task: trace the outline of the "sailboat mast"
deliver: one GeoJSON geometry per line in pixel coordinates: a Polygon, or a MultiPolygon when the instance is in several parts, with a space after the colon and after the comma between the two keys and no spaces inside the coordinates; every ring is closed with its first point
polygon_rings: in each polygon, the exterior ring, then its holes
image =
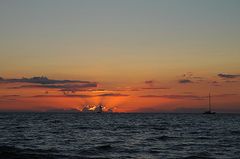
{"type": "Polygon", "coordinates": [[[211,96],[209,92],[209,110],[211,113],[211,96]]]}

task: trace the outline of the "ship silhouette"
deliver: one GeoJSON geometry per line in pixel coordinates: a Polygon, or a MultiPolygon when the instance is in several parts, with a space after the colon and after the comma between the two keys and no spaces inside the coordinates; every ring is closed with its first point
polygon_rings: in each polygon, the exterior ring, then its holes
{"type": "Polygon", "coordinates": [[[202,114],[216,114],[216,112],[213,112],[211,109],[211,96],[209,92],[208,100],[209,102],[208,101],[209,104],[208,111],[206,111],[202,114]]]}

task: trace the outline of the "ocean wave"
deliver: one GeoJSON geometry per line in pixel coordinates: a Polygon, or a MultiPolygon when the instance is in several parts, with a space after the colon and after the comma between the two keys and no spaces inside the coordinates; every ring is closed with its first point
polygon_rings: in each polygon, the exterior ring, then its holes
{"type": "Polygon", "coordinates": [[[169,114],[113,114],[109,115],[79,114],[71,114],[67,113],[49,115],[44,113],[29,113],[25,114],[17,113],[0,114],[0,131],[0,159],[71,159],[112,158],[152,158],[156,159],[159,158],[170,159],[177,158],[184,159],[195,158],[199,159],[214,158],[222,158],[227,159],[240,158],[239,144],[240,134],[240,126],[235,124],[240,122],[240,116],[222,115],[217,115],[213,121],[212,118],[202,118],[201,116],[192,114],[187,115],[169,114]]]}
{"type": "Polygon", "coordinates": [[[90,157],[92,156],[86,156],[82,155],[74,156],[59,154],[60,152],[57,151],[52,149],[45,150],[37,149],[26,149],[18,148],[10,146],[0,146],[0,159],[109,159],[105,157],[96,156],[90,157]]]}

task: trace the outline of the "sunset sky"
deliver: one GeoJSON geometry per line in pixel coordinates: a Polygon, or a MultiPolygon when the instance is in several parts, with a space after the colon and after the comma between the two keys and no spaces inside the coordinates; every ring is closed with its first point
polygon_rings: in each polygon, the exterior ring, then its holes
{"type": "Polygon", "coordinates": [[[240,112],[240,0],[234,0],[117,0],[41,0],[37,1],[27,0],[0,0],[0,111],[44,111],[76,109],[81,110],[85,104],[94,105],[101,103],[105,105],[105,110],[110,109],[116,112],[201,112],[208,108],[208,93],[211,92],[213,109],[218,112],[240,112]]]}

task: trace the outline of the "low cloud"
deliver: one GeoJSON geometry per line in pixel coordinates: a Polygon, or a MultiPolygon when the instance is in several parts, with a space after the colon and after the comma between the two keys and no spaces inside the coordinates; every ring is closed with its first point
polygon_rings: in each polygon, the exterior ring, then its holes
{"type": "Polygon", "coordinates": [[[130,95],[126,94],[114,93],[113,93],[108,93],[104,94],[101,94],[96,96],[105,97],[112,97],[110,96],[115,97],[125,97],[130,95]]]}
{"type": "Polygon", "coordinates": [[[139,89],[150,90],[160,90],[165,89],[169,89],[171,88],[158,86],[157,85],[158,82],[151,80],[147,80],[143,82],[147,85],[145,88],[145,86],[139,89]]]}
{"type": "Polygon", "coordinates": [[[70,94],[65,94],[63,95],[38,95],[32,96],[30,97],[39,98],[60,98],[64,97],[77,98],[90,98],[95,96],[89,95],[77,95],[73,94],[69,95],[70,94]]]}
{"type": "Polygon", "coordinates": [[[97,83],[89,83],[85,84],[72,84],[56,85],[25,85],[17,87],[11,87],[8,89],[13,89],[30,88],[40,88],[53,89],[57,89],[62,92],[73,92],[71,93],[80,92],[84,92],[105,91],[105,89],[92,89],[97,87],[97,83]]]}
{"type": "Polygon", "coordinates": [[[180,80],[178,80],[178,83],[183,84],[197,83],[205,81],[205,80],[207,80],[202,77],[196,76],[191,72],[187,72],[189,73],[186,73],[182,75],[180,80]]]}
{"type": "Polygon", "coordinates": [[[63,85],[62,87],[58,87],[62,89],[59,91],[67,91],[65,92],[69,91],[74,92],[79,91],[84,88],[88,88],[97,87],[97,83],[89,83],[80,85],[79,84],[77,85],[63,85]]]}
{"type": "Polygon", "coordinates": [[[79,91],[86,91],[86,88],[90,88],[97,87],[97,83],[88,83],[86,84],[72,84],[56,85],[51,85],[53,84],[49,85],[25,85],[17,87],[11,87],[8,89],[13,89],[30,88],[39,88],[54,89],[58,89],[59,91],[66,92],[74,92],[72,93],[79,91]]]}
{"type": "Polygon", "coordinates": [[[0,98],[0,102],[6,102],[15,101],[21,97],[22,96],[18,95],[12,94],[14,95],[1,95],[0,98]]]}
{"type": "Polygon", "coordinates": [[[207,82],[213,86],[217,86],[217,87],[222,85],[217,81],[209,81],[210,82],[207,82]]]}
{"type": "Polygon", "coordinates": [[[217,75],[219,76],[218,77],[225,79],[230,79],[239,78],[240,76],[239,74],[227,74],[221,73],[217,75]]]}
{"type": "Polygon", "coordinates": [[[15,78],[9,79],[5,79],[1,77],[0,78],[0,83],[28,83],[41,84],[45,85],[43,84],[58,84],[75,83],[92,83],[88,81],[76,80],[64,80],[50,79],[46,77],[42,76],[40,77],[24,78],[26,77],[21,78],[17,79],[19,78],[13,79],[15,78]]]}
{"type": "Polygon", "coordinates": [[[94,82],[78,80],[63,80],[49,79],[46,77],[34,77],[30,78],[12,79],[6,79],[0,78],[0,83],[28,83],[28,86],[27,84],[25,85],[14,87],[9,87],[9,89],[13,89],[32,88],[38,88],[55,89],[59,89],[59,91],[66,92],[73,92],[82,91],[84,88],[86,91],[86,88],[94,88],[98,86],[98,83],[94,82]]]}
{"type": "Polygon", "coordinates": [[[240,81],[235,80],[227,80],[224,82],[229,83],[236,83],[240,81]]]}
{"type": "Polygon", "coordinates": [[[14,94],[12,95],[4,95],[0,96],[2,98],[9,98],[16,97],[20,97],[20,95],[16,95],[14,94]]]}
{"type": "MultiPolygon", "coordinates": [[[[143,95],[138,97],[147,98],[161,98],[176,99],[183,99],[198,100],[204,100],[208,98],[208,96],[199,96],[190,94],[182,95],[178,95],[175,94],[171,95],[143,95]]],[[[229,97],[236,96],[239,94],[219,94],[215,95],[212,95],[212,97],[229,97]]]]}
{"type": "Polygon", "coordinates": [[[140,96],[138,97],[151,98],[162,98],[177,99],[189,99],[198,100],[202,100],[206,98],[205,96],[188,95],[142,95],[144,96],[140,96]]]}
{"type": "Polygon", "coordinates": [[[0,99],[0,102],[4,102],[2,103],[8,102],[17,101],[17,99],[9,98],[5,98],[7,99],[0,99]]]}
{"type": "Polygon", "coordinates": [[[144,84],[148,86],[149,87],[153,87],[155,85],[155,81],[151,80],[147,80],[143,82],[145,83],[144,84]]]}
{"type": "Polygon", "coordinates": [[[149,89],[152,90],[150,89],[154,90],[158,90],[167,89],[171,89],[167,87],[145,87],[141,89],[149,89]]]}
{"type": "Polygon", "coordinates": [[[213,97],[227,97],[238,96],[238,94],[233,94],[235,93],[231,94],[223,94],[213,95],[213,97]]]}
{"type": "Polygon", "coordinates": [[[187,79],[180,79],[178,82],[182,84],[194,83],[191,81],[192,80],[187,79]]]}
{"type": "Polygon", "coordinates": [[[153,84],[155,82],[152,80],[147,80],[143,82],[146,84],[153,84]]]}
{"type": "Polygon", "coordinates": [[[61,97],[74,98],[86,98],[101,97],[125,97],[130,96],[126,94],[122,94],[116,93],[118,94],[113,93],[110,93],[106,94],[93,95],[79,94],[71,94],[55,95],[36,95],[31,97],[42,98],[57,98],[61,97]]]}

